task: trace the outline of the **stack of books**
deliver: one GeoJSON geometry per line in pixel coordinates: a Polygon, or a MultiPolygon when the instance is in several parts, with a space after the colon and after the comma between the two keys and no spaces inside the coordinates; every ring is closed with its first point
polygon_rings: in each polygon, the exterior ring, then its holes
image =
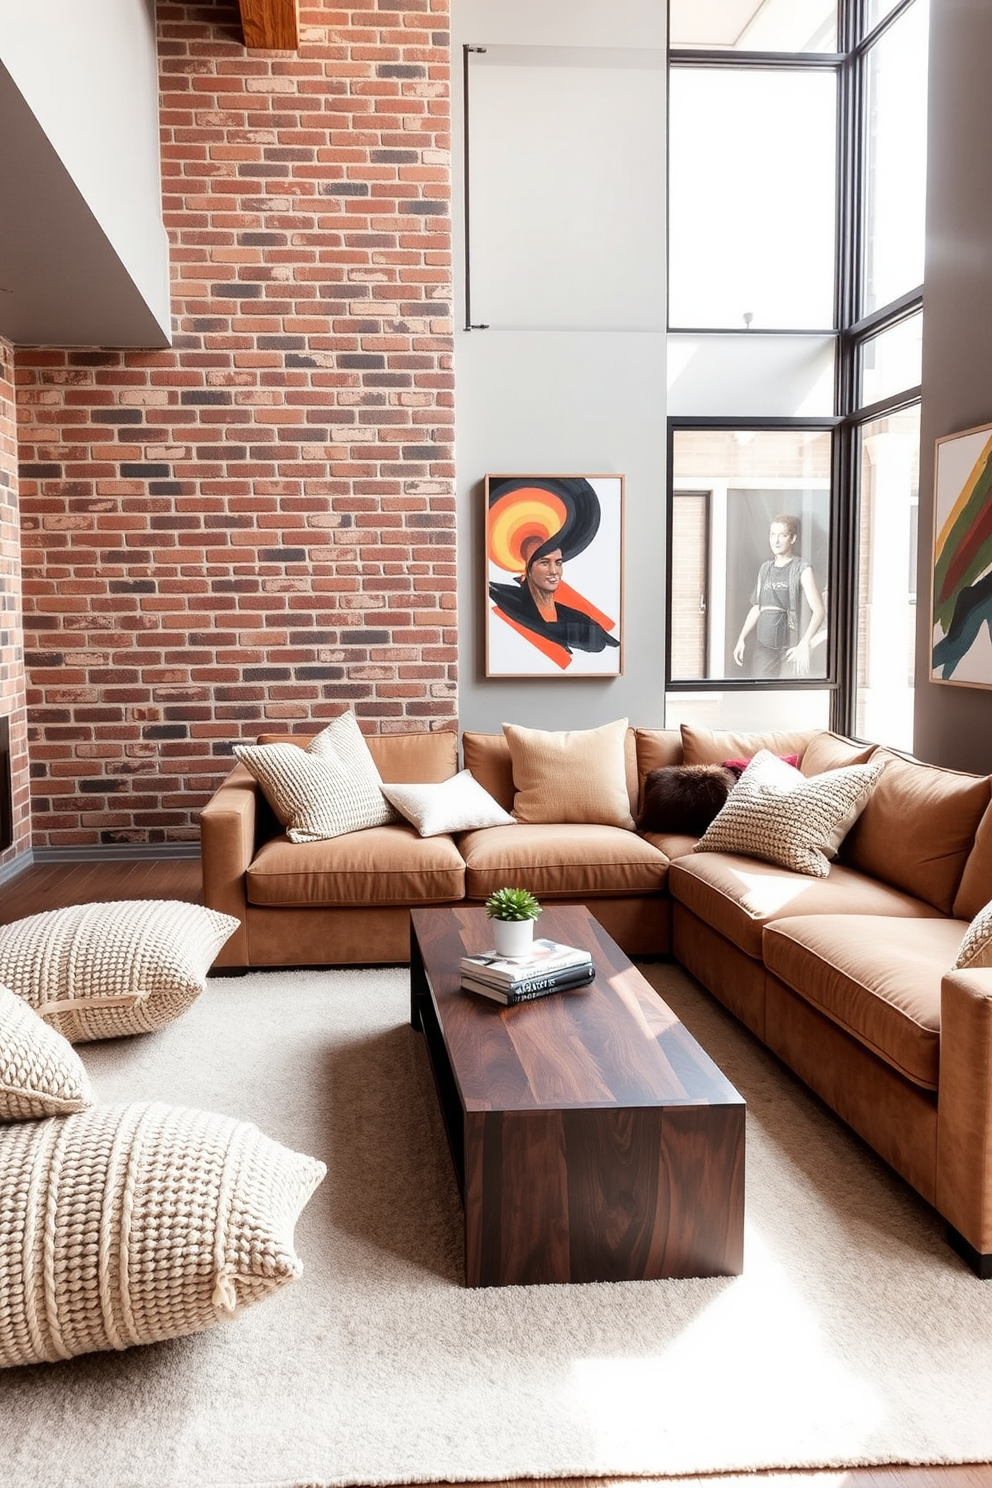
{"type": "Polygon", "coordinates": [[[462,987],[506,1005],[532,1000],[557,992],[586,985],[594,979],[595,972],[589,952],[547,939],[537,939],[526,957],[507,959],[490,952],[464,956],[460,963],[462,987]]]}

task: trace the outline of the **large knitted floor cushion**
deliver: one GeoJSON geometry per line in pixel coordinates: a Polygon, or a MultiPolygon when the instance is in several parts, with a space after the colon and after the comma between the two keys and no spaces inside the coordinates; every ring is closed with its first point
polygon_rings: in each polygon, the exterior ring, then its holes
{"type": "Polygon", "coordinates": [[[195,904],[168,900],[138,900],[78,905],[30,916],[0,927],[0,982],[14,991],[72,1043],[152,1031],[184,1013],[200,994],[215,956],[240,923],[235,918],[195,904]]]}
{"type": "Polygon", "coordinates": [[[65,1038],[47,1024],[19,997],[0,984],[0,1122],[28,1120],[82,1110],[93,1103],[90,1081],[79,1056],[65,1038]]]}
{"type": "Polygon", "coordinates": [[[323,1164],[268,1139],[255,1126],[226,1117],[158,1103],[95,1107],[72,1115],[0,1127],[0,1367],[65,1359],[92,1351],[121,1349],[202,1331],[272,1294],[303,1271],[294,1249],[294,1222],[326,1172],[323,1164]]]}

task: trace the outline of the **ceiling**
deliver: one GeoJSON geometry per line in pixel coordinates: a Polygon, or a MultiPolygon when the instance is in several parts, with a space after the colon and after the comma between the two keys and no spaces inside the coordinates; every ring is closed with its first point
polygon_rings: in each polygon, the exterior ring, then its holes
{"type": "Polygon", "coordinates": [[[670,44],[678,47],[753,50],[832,50],[832,40],[825,45],[820,39],[834,30],[836,0],[670,0],[670,44]]]}

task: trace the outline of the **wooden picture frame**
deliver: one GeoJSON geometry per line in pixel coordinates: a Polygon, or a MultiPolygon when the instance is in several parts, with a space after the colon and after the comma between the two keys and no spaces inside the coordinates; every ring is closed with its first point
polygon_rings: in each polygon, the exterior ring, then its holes
{"type": "Polygon", "coordinates": [[[992,688],[992,423],[936,439],[935,456],[933,569],[931,599],[931,682],[992,688]]]}
{"type": "Polygon", "coordinates": [[[622,675],[623,541],[624,481],[623,475],[516,475],[485,476],[486,676],[492,678],[553,677],[612,677],[622,675]]]}

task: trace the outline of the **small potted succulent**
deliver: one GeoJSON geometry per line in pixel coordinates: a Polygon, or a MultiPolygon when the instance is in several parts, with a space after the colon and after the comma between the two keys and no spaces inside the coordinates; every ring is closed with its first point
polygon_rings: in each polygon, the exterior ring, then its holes
{"type": "Polygon", "coordinates": [[[534,921],[543,912],[539,901],[524,888],[502,887],[491,894],[485,903],[486,916],[493,922],[494,943],[497,953],[508,958],[514,958],[526,955],[532,946],[534,921]]]}

